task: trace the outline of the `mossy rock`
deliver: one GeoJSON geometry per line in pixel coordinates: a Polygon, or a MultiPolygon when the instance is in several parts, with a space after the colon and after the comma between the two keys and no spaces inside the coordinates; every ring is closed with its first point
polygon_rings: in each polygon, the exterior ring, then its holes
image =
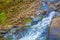
{"type": "Polygon", "coordinates": [[[25,28],[30,28],[30,26],[26,26],[25,24],[25,28]]]}
{"type": "Polygon", "coordinates": [[[33,19],[29,18],[24,21],[24,25],[29,22],[32,22],[32,20],[33,19]]]}
{"type": "Polygon", "coordinates": [[[31,27],[26,25],[26,24],[30,22],[31,24],[32,20],[33,19],[29,18],[25,20],[24,23],[25,27],[27,28],[31,27]]]}
{"type": "Polygon", "coordinates": [[[45,16],[41,15],[40,18],[43,19],[44,17],[45,16]]]}

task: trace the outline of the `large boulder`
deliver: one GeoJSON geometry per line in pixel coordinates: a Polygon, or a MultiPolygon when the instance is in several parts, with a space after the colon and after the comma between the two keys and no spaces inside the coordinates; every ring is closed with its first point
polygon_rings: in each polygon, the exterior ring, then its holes
{"type": "Polygon", "coordinates": [[[53,19],[51,24],[50,31],[50,39],[52,39],[52,38],[56,40],[59,40],[60,38],[60,17],[57,17],[53,19]]]}

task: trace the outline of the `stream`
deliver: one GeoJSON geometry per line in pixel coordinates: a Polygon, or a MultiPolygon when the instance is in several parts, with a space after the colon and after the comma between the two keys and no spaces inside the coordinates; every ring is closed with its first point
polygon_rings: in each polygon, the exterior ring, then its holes
{"type": "Polygon", "coordinates": [[[25,35],[26,36],[24,36],[20,39],[18,40],[47,40],[48,33],[48,29],[49,29],[52,18],[55,16],[55,12],[54,11],[50,13],[48,17],[43,18],[41,22],[40,20],[36,25],[31,26],[31,27],[25,35]]]}

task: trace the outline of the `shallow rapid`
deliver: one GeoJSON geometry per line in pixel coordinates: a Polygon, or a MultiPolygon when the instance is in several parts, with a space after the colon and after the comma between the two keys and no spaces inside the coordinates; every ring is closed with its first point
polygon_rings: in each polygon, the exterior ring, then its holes
{"type": "Polygon", "coordinates": [[[49,29],[52,18],[55,16],[55,12],[54,11],[50,13],[49,14],[48,16],[43,18],[41,22],[40,20],[36,25],[31,26],[31,27],[25,35],[26,36],[24,36],[18,40],[46,40],[48,36],[48,29],[49,29]]]}

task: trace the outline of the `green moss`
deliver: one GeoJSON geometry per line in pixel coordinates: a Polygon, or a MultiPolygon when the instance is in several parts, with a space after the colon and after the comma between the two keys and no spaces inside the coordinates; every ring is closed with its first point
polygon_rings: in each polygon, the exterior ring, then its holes
{"type": "Polygon", "coordinates": [[[30,28],[30,26],[25,26],[25,28],[30,28]]]}
{"type": "Polygon", "coordinates": [[[31,24],[32,20],[33,19],[28,18],[28,19],[24,21],[25,28],[29,28],[31,27],[26,25],[29,21],[31,24]]]}
{"type": "Polygon", "coordinates": [[[13,40],[13,38],[8,38],[5,40],[13,40]]]}
{"type": "Polygon", "coordinates": [[[32,19],[28,18],[28,19],[24,21],[24,25],[25,24],[29,22],[32,22],[32,19]]]}
{"type": "Polygon", "coordinates": [[[41,15],[40,18],[43,19],[45,17],[41,15]]]}

